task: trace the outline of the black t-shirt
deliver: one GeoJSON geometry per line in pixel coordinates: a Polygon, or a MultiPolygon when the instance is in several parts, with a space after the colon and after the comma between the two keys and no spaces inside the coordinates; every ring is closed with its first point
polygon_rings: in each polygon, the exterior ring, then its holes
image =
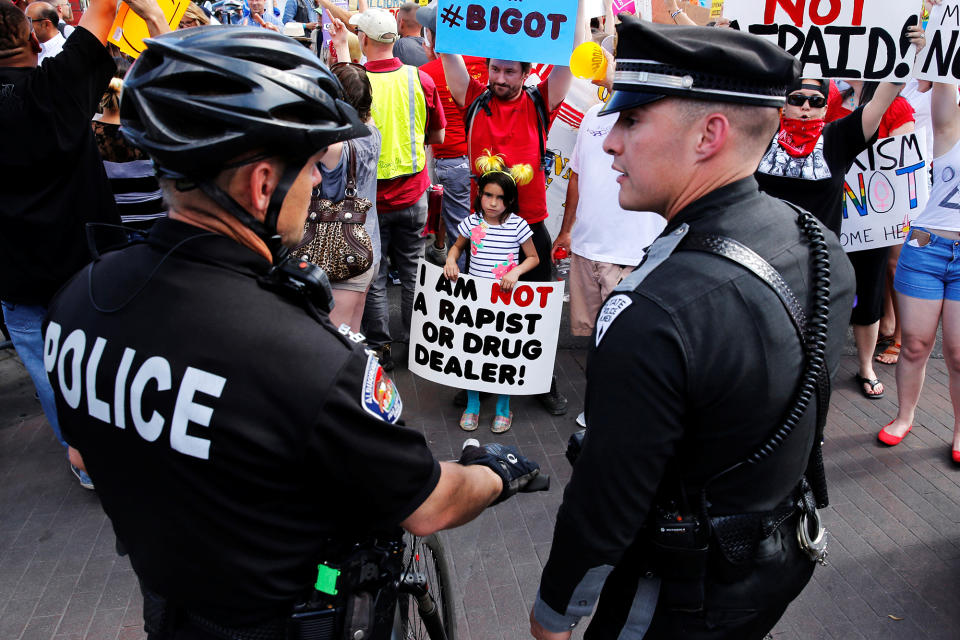
{"type": "Polygon", "coordinates": [[[86,29],[78,27],[66,42],[62,52],[35,68],[0,67],[0,240],[0,299],[12,302],[44,305],[66,280],[90,260],[85,231],[86,222],[120,223],[115,204],[89,123],[116,67],[103,44],[86,29]]]}
{"type": "Polygon", "coordinates": [[[863,138],[862,107],[847,116],[825,125],[820,140],[812,153],[802,158],[793,158],[774,140],[761,162],[755,176],[762,191],[795,204],[809,211],[829,229],[839,236],[842,220],[842,204],[844,179],[855,158],[876,139],[876,135],[867,142],[863,138]]]}
{"type": "Polygon", "coordinates": [[[421,434],[398,423],[402,402],[375,359],[324,319],[319,323],[298,304],[260,286],[256,278],[270,266],[263,258],[226,237],[166,218],[155,225],[147,242],[113,252],[83,269],[53,298],[45,331],[49,373],[65,438],[82,453],[103,505],[140,578],[153,591],[174,599],[191,612],[237,627],[286,615],[302,589],[313,584],[324,538],[356,536],[398,525],[423,502],[437,484],[440,471],[421,434]]]}

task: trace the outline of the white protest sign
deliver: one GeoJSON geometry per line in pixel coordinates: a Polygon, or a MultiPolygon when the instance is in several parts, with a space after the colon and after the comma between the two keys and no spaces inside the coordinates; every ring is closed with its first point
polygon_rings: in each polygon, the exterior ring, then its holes
{"type": "Polygon", "coordinates": [[[850,252],[893,245],[902,243],[905,235],[903,231],[904,224],[915,218],[924,208],[929,197],[925,135],[921,132],[881,139],[859,155],[845,178],[843,201],[843,216],[840,239],[845,251],[850,252]]]}
{"type": "Polygon", "coordinates": [[[584,7],[585,17],[589,18],[598,17],[605,15],[603,0],[584,0],[584,7]]]}
{"type": "Polygon", "coordinates": [[[908,26],[919,24],[919,3],[905,0],[782,0],[724,0],[723,15],[732,21],[732,27],[762,36],[798,58],[803,65],[803,77],[903,81],[910,77],[916,50],[903,35],[908,26]]]}
{"type": "Polygon", "coordinates": [[[563,303],[563,283],[519,282],[510,293],[501,291],[498,280],[461,275],[455,283],[447,279],[442,268],[420,261],[411,322],[409,370],[422,378],[456,388],[514,395],[532,395],[550,391],[563,303]]]}
{"type": "Polygon", "coordinates": [[[644,20],[653,21],[653,13],[652,0],[638,0],[636,3],[636,14],[644,20]]]}
{"type": "Polygon", "coordinates": [[[957,43],[960,36],[960,0],[947,0],[942,4],[932,8],[925,32],[926,40],[926,47],[917,57],[914,69],[914,76],[920,79],[950,83],[957,83],[960,78],[960,48],[957,43]]]}
{"type": "Polygon", "coordinates": [[[587,110],[601,100],[601,96],[606,97],[607,90],[592,84],[588,79],[572,78],[571,86],[548,135],[547,148],[554,153],[554,161],[552,169],[547,176],[547,186],[546,193],[548,217],[544,222],[547,230],[554,239],[559,232],[563,219],[567,187],[571,173],[570,160],[575,145],[580,124],[587,110]]]}

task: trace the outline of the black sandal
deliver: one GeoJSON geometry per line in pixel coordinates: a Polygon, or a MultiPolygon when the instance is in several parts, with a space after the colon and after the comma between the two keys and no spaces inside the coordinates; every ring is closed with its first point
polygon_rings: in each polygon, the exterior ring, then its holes
{"type": "Polygon", "coordinates": [[[868,392],[863,385],[868,385],[872,391],[878,386],[882,384],[878,378],[870,379],[861,376],[857,373],[854,377],[859,386],[861,393],[867,398],[872,400],[881,399],[884,395],[884,391],[882,391],[878,394],[873,394],[868,392]]]}

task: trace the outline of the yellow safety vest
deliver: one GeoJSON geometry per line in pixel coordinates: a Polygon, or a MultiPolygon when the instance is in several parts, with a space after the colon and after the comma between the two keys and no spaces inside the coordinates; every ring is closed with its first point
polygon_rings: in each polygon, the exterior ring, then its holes
{"type": "Polygon", "coordinates": [[[425,167],[426,98],[416,67],[404,65],[398,69],[388,72],[371,72],[367,74],[372,88],[372,114],[374,121],[382,136],[381,151],[377,169],[377,179],[388,179],[420,173],[425,167]]]}

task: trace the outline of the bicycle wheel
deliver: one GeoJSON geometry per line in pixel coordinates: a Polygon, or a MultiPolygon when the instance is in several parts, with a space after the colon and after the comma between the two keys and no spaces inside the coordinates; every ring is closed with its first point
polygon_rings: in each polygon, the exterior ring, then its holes
{"type": "MultiPolygon", "coordinates": [[[[457,640],[456,615],[453,603],[452,582],[452,573],[441,542],[436,534],[420,538],[405,532],[404,570],[401,582],[414,583],[425,582],[426,594],[436,607],[439,620],[442,624],[447,640],[457,640]]],[[[421,616],[422,602],[414,595],[401,589],[398,599],[398,613],[400,640],[441,640],[430,634],[429,627],[421,616]]]]}

